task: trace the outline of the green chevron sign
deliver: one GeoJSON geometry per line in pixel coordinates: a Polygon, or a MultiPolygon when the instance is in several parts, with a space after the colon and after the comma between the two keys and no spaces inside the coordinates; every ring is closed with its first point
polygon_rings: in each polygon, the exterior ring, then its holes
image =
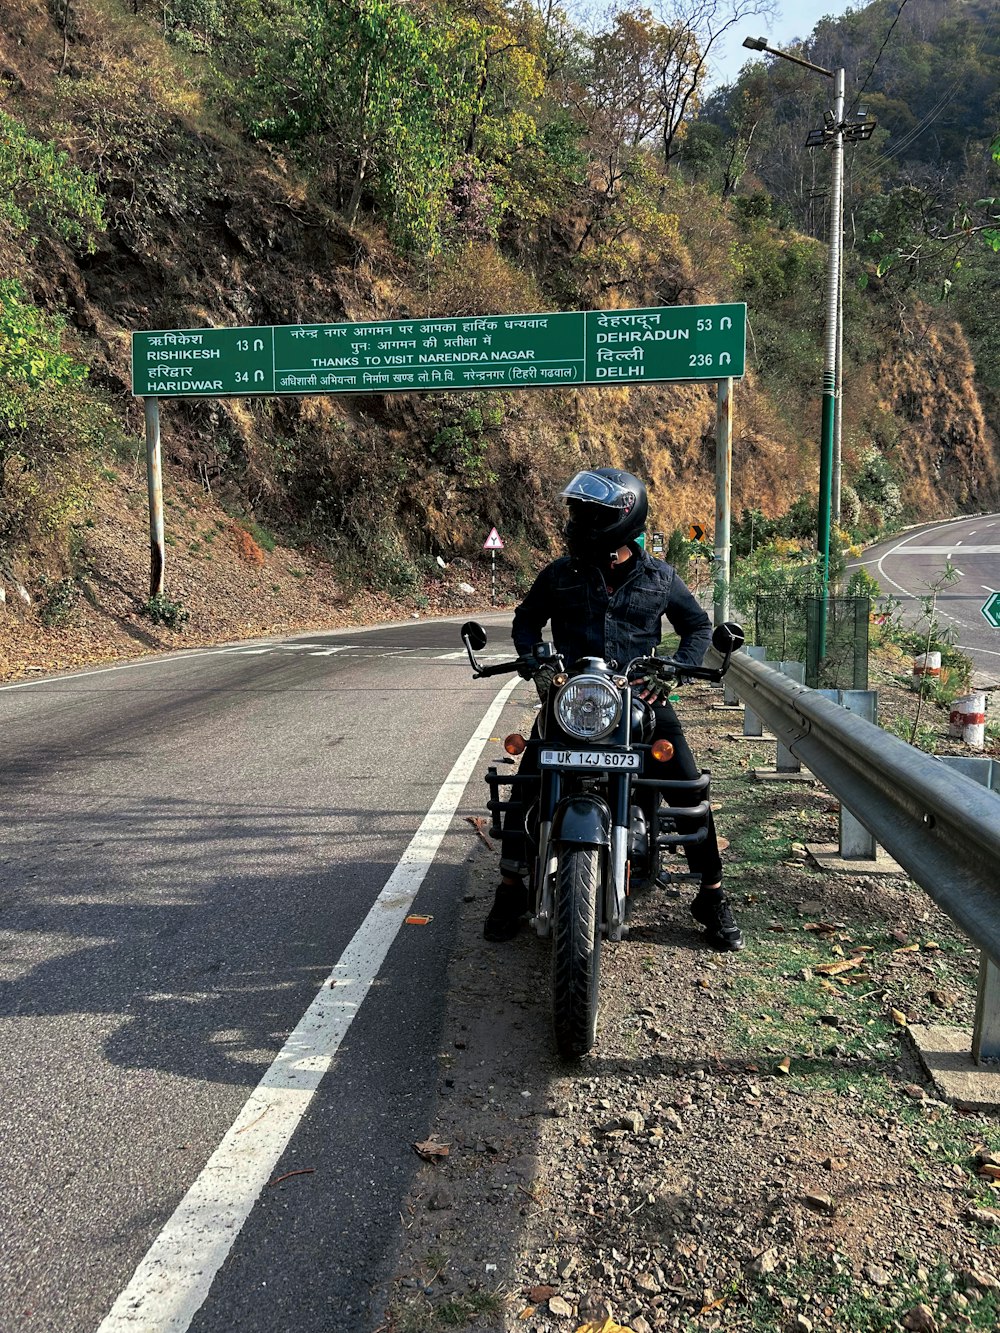
{"type": "Polygon", "coordinates": [[[993,592],[981,609],[981,613],[985,620],[995,629],[1000,629],[1000,592],[993,592]]]}

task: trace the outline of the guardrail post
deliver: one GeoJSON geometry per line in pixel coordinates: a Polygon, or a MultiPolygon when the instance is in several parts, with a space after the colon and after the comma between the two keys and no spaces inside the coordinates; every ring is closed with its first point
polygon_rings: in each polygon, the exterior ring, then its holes
{"type": "MultiPolygon", "coordinates": [[[[877,856],[877,844],[874,836],[841,801],[839,820],[839,855],[846,860],[875,860],[877,856]]],[[[843,690],[838,692],[838,702],[853,714],[872,724],[876,723],[878,698],[877,691],[843,690]]]]}
{"type": "MultiPolygon", "coordinates": [[[[744,711],[744,719],[743,736],[760,737],[764,734],[761,719],[746,705],[744,711]]],[[[762,646],[751,646],[742,649],[746,656],[752,660],[764,663],[766,659],[766,648],[762,646]]]]}
{"type": "MultiPolygon", "coordinates": [[[[801,762],[778,740],[775,766],[777,773],[801,773],[801,762]]],[[[777,669],[784,675],[796,683],[803,686],[805,679],[805,663],[789,660],[776,663],[777,669]]]]}
{"type": "MultiPolygon", "coordinates": [[[[1000,1060],[1000,971],[985,952],[980,952],[980,966],[972,1044],[972,1057],[976,1064],[1000,1060]]],[[[991,759],[960,756],[940,756],[941,762],[976,782],[995,791],[1000,791],[1000,767],[991,759]]]]}
{"type": "Polygon", "coordinates": [[[972,1048],[973,1059],[976,1064],[1000,1060],[1000,971],[986,954],[980,953],[980,970],[972,1048]]]}
{"type": "Polygon", "coordinates": [[[941,756],[942,762],[980,784],[987,787],[1000,794],[1000,765],[990,758],[986,757],[979,758],[970,756],[941,756]]]}

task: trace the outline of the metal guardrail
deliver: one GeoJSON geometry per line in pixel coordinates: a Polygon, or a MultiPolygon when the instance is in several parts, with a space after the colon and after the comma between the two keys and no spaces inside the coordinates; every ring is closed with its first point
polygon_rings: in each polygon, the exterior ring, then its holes
{"type": "Polygon", "coordinates": [[[730,662],[729,677],[746,706],[762,717],[777,738],[855,814],[886,850],[990,959],[1000,968],[1000,796],[957,771],[758,662],[737,653],[730,662]]]}

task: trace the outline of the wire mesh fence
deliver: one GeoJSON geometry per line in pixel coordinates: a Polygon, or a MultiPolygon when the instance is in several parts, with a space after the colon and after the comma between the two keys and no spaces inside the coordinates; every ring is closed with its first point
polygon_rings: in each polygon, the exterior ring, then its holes
{"type": "Polygon", "coordinates": [[[805,663],[805,684],[811,688],[868,689],[868,671],[870,599],[862,597],[826,597],[785,592],[778,596],[758,596],[750,610],[753,618],[753,642],[766,648],[769,660],[798,661],[805,663]],[[825,652],[820,653],[824,604],[826,621],[825,652]]]}

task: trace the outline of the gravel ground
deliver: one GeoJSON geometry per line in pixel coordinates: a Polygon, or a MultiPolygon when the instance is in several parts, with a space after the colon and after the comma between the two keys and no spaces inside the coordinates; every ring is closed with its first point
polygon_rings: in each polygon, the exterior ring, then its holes
{"type": "Polygon", "coordinates": [[[996,1120],[960,1112],[938,1100],[911,1049],[905,1026],[918,1020],[971,1026],[978,955],[904,876],[824,874],[805,859],[803,843],[836,841],[837,805],[821,786],[761,784],[750,771],[773,761],[773,746],[728,738],[741,715],[709,708],[718,695],[692,686],[680,706],[697,756],[711,766],[719,830],[730,839],[725,884],[748,941],[740,955],[716,955],[704,946],[687,909],[691,888],[674,897],[649,892],[637,902],[629,941],[604,947],[599,1035],[593,1053],[574,1067],[556,1061],[549,1032],[547,944],[526,931],[509,945],[487,944],[480,935],[496,876],[496,858],[472,832],[460,940],[450,969],[450,1008],[440,1050],[440,1099],[426,1139],[449,1150],[423,1165],[408,1205],[394,1298],[383,1327],[396,1333],[465,1328],[489,1330],[771,1330],[994,1329],[1000,1326],[1000,1201],[988,1171],[1000,1141],[996,1120]]]}

